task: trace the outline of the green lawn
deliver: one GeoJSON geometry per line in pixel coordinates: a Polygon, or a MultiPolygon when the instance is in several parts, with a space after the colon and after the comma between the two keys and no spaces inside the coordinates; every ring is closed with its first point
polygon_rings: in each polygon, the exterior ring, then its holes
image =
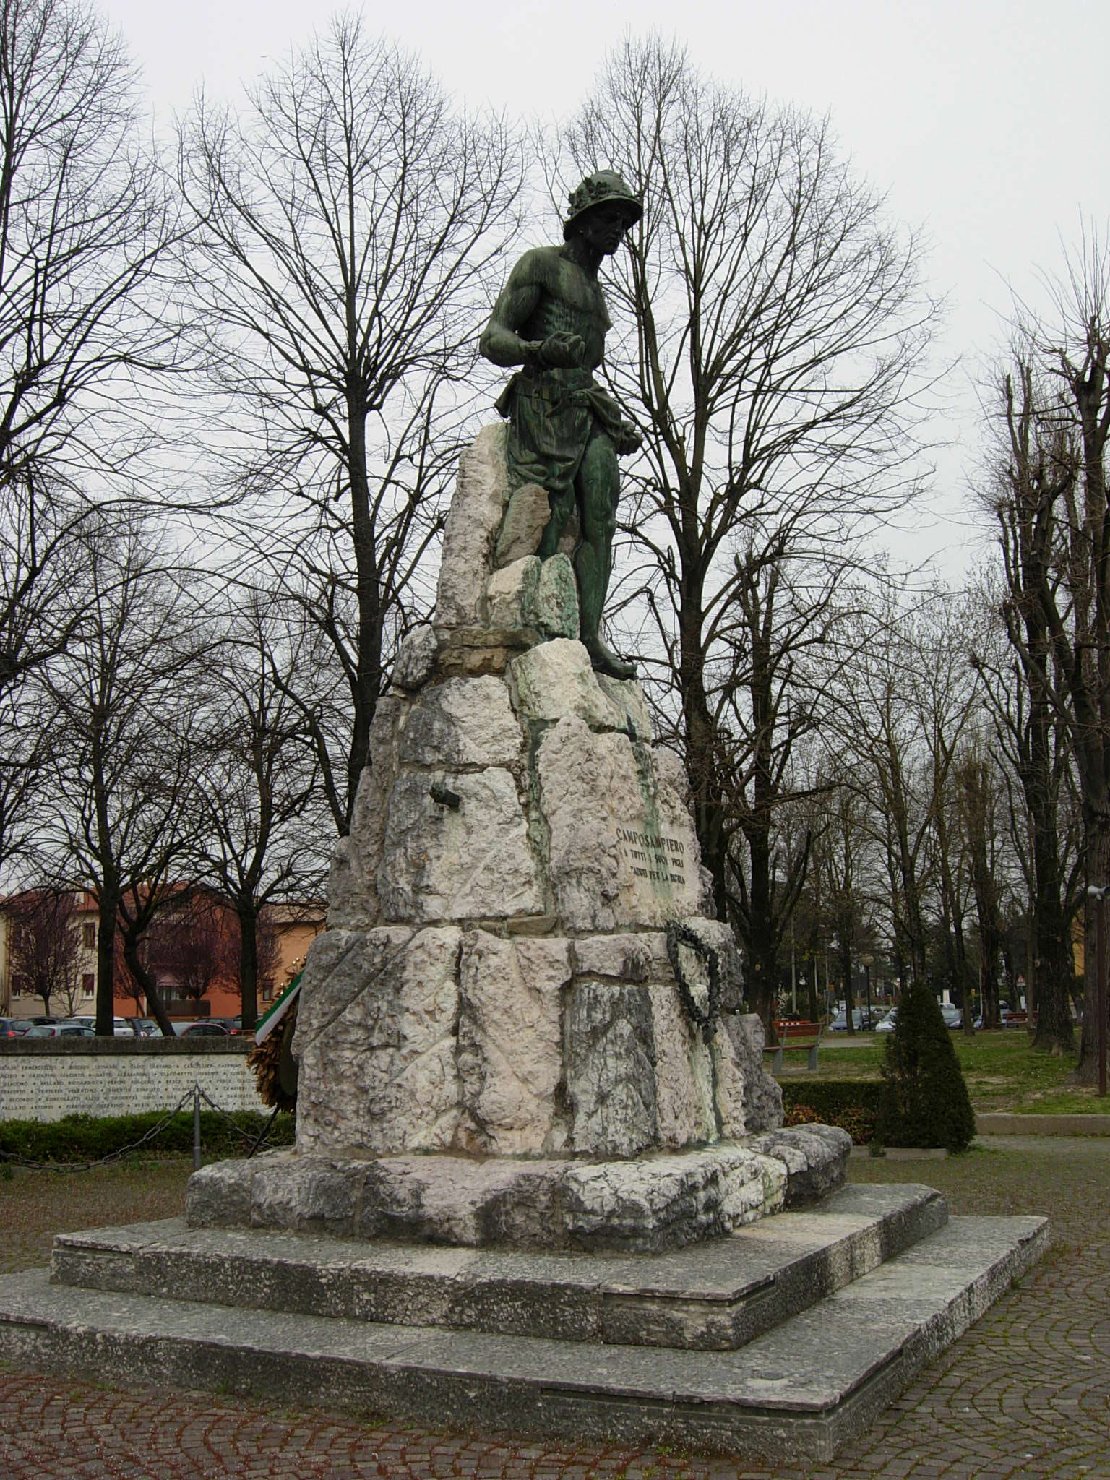
{"type": "MultiPolygon", "coordinates": [[[[1074,1085],[1074,1059],[1056,1057],[1033,1049],[1025,1030],[1003,1030],[966,1036],[956,1031],[951,1036],[962,1066],[974,1108],[981,1111],[1004,1110],[1032,1113],[1110,1113],[1110,1097],[1099,1099],[1092,1088],[1074,1085]]],[[[885,1034],[825,1035],[821,1042],[818,1074],[810,1077],[804,1069],[790,1069],[784,1077],[794,1081],[812,1077],[831,1080],[879,1078],[885,1045],[885,1034]]]]}

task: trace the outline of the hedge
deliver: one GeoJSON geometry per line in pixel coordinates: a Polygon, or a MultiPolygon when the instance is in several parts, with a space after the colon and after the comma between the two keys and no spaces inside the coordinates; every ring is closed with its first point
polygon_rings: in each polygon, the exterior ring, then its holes
{"type": "MultiPolygon", "coordinates": [[[[193,1114],[186,1110],[169,1115],[159,1111],[105,1119],[77,1113],[52,1122],[21,1120],[0,1121],[0,1160],[37,1163],[88,1163],[136,1149],[161,1152],[191,1152],[193,1147],[193,1114]]],[[[200,1112],[201,1147],[206,1157],[243,1156],[266,1127],[269,1117],[256,1112],[200,1112]]],[[[266,1136],[266,1146],[293,1144],[294,1117],[279,1113],[266,1136]]]]}
{"type": "Polygon", "coordinates": [[[848,1131],[856,1144],[867,1144],[873,1139],[881,1105],[884,1086],[880,1080],[856,1080],[839,1081],[823,1080],[806,1083],[791,1082],[782,1084],[784,1108],[784,1124],[789,1125],[819,1122],[838,1126],[848,1131]]]}

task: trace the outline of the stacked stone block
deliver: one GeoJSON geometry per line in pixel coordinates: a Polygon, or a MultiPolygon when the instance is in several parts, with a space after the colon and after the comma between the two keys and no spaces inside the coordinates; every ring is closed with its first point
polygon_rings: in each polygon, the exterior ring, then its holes
{"type": "MultiPolygon", "coordinates": [[[[547,512],[543,490],[507,488],[502,427],[490,427],[463,457],[446,532],[434,620],[405,638],[391,689],[378,704],[349,834],[336,851],[329,888],[329,928],[308,953],[294,1048],[300,1063],[296,1153],[265,1174],[285,1186],[299,1160],[315,1159],[312,1175],[296,1171],[297,1186],[334,1186],[334,1170],[371,1189],[346,1221],[367,1226],[419,1226],[423,1237],[456,1239],[460,1157],[481,1160],[501,1210],[476,1221],[538,1233],[526,1208],[550,1207],[553,1245],[589,1224],[590,1238],[603,1242],[607,1219],[626,1245],[718,1234],[782,1205],[787,1177],[778,1151],[738,1151],[735,1143],[781,1125],[781,1094],[762,1066],[762,1032],[757,1018],[740,1012],[739,973],[728,929],[707,916],[708,886],[677,757],[654,744],[650,714],[639,683],[596,674],[580,641],[573,571],[565,551],[542,562],[535,552],[547,512]],[[362,1158],[441,1157],[416,1172],[378,1168],[370,1179],[349,1169],[362,1158]]],[[[238,1215],[258,1222],[290,1197],[233,1190],[237,1172],[200,1177],[189,1202],[196,1222],[238,1215]]],[[[796,1138],[824,1186],[842,1177],[847,1139],[796,1138]]],[[[313,1221],[303,1206],[290,1222],[313,1221]]]]}

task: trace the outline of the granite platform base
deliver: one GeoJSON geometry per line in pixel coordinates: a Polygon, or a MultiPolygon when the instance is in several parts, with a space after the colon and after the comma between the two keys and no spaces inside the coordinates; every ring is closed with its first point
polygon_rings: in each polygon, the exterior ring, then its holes
{"type": "Polygon", "coordinates": [[[726,1237],[659,1254],[508,1251],[353,1240],[252,1230],[189,1229],[181,1220],[58,1236],[52,1269],[0,1277],[0,1361],[124,1386],[141,1383],[244,1394],[275,1404],[402,1419],[449,1428],[613,1442],[667,1443],[780,1462],[824,1462],[902,1392],[911,1378],[1003,1294],[1048,1246],[1047,1224],[1039,1218],[949,1218],[942,1198],[928,1187],[844,1187],[808,1208],[749,1224],[726,1237]]]}
{"type": "Polygon", "coordinates": [[[852,1141],[842,1129],[808,1124],[698,1149],[613,1161],[449,1155],[329,1156],[282,1150],[251,1159],[220,1162],[198,1171],[189,1182],[186,1217],[192,1227],[236,1227],[330,1234],[341,1238],[402,1240],[464,1246],[533,1249],[612,1249],[657,1252],[727,1235],[762,1218],[819,1199],[842,1185],[852,1141]]]}

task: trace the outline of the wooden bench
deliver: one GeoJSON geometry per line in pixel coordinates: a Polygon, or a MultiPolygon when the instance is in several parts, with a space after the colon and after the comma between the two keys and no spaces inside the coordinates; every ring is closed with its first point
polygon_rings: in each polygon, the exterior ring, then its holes
{"type": "Polygon", "coordinates": [[[822,1031],[819,1023],[801,1019],[778,1020],[775,1025],[779,1043],[764,1047],[764,1053],[772,1055],[772,1073],[778,1074],[783,1070],[784,1053],[789,1052],[805,1052],[807,1056],[807,1070],[816,1072],[818,1065],[818,1054],[822,1031]]]}

